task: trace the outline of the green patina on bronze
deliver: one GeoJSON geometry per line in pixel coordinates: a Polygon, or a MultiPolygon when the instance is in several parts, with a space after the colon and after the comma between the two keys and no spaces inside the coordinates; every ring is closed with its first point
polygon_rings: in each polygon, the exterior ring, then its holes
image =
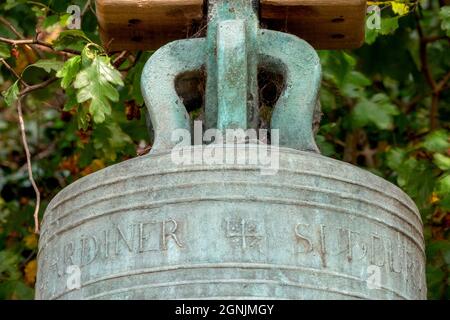
{"type": "Polygon", "coordinates": [[[207,43],[207,50],[208,54],[206,64],[208,77],[207,78],[205,105],[206,128],[216,128],[221,130],[229,128],[256,128],[258,124],[258,88],[257,77],[258,59],[257,55],[258,21],[257,15],[258,5],[257,1],[240,0],[236,1],[211,1],[209,5],[207,43]]]}
{"type": "Polygon", "coordinates": [[[309,44],[295,36],[258,28],[257,1],[237,0],[210,0],[209,5],[209,22],[207,38],[175,41],[159,49],[146,64],[142,76],[142,91],[156,137],[151,154],[122,162],[80,179],[59,193],[48,206],[42,225],[38,256],[39,266],[36,289],[37,299],[376,299],[422,299],[426,298],[424,242],[420,215],[413,201],[396,186],[360,168],[319,155],[312,128],[321,76],[321,68],[317,54],[309,44]],[[259,128],[258,70],[262,68],[283,76],[283,89],[274,107],[271,119],[271,129],[278,129],[281,148],[269,147],[277,171],[272,175],[261,175],[264,165],[237,162],[261,146],[254,144],[219,144],[187,146],[187,153],[202,154],[232,149],[232,163],[175,163],[172,150],[178,142],[172,140],[172,133],[178,129],[192,130],[189,115],[176,90],[176,80],[185,74],[204,70],[207,76],[205,115],[205,129],[259,128]]]}
{"type": "Polygon", "coordinates": [[[258,76],[258,68],[263,68],[282,75],[284,79],[284,88],[272,112],[271,129],[279,129],[280,146],[306,151],[318,152],[312,129],[313,117],[317,102],[321,76],[320,62],[316,52],[308,43],[292,35],[259,28],[258,15],[258,1],[238,0],[217,0],[209,2],[208,15],[208,30],[206,39],[192,39],[176,41],[157,51],[144,67],[141,86],[155,133],[155,142],[151,153],[155,153],[172,148],[177,142],[171,140],[171,134],[176,129],[190,129],[190,119],[181,99],[177,95],[173,84],[177,77],[184,73],[206,69],[207,77],[205,103],[205,129],[216,128],[220,130],[258,128],[259,121],[258,76]]]}

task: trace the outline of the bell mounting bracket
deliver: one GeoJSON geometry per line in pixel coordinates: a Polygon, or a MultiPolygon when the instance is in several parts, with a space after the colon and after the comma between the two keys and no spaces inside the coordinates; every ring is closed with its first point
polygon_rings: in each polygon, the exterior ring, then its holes
{"type": "MultiPolygon", "coordinates": [[[[201,6],[206,9],[206,36],[202,38],[192,38],[173,41],[158,49],[147,62],[142,73],[141,88],[155,134],[155,138],[152,153],[170,150],[178,143],[172,140],[172,133],[178,129],[191,130],[191,120],[181,99],[176,92],[175,83],[180,75],[201,70],[206,70],[205,115],[204,129],[259,129],[259,115],[258,70],[262,68],[283,76],[283,89],[272,111],[270,130],[278,129],[279,146],[305,151],[318,152],[314,137],[312,125],[317,103],[321,77],[321,68],[318,56],[314,48],[308,42],[288,33],[262,28],[260,18],[265,16],[274,17],[284,12],[287,29],[290,24],[291,11],[298,16],[304,15],[304,6],[313,3],[321,3],[323,7],[315,7],[317,12],[326,12],[323,6],[330,5],[330,1],[248,0],[210,0],[201,6]]],[[[176,1],[137,0],[137,6],[142,8],[146,5],[160,5],[160,12],[163,3],[177,12],[173,6],[186,9],[187,13],[195,11],[197,1],[190,0],[176,1]]],[[[97,0],[97,12],[105,16],[110,1],[97,0]]],[[[365,12],[365,1],[347,1],[341,1],[353,6],[353,10],[357,7],[365,12]]],[[[131,20],[127,22],[132,25],[139,25],[143,21],[139,19],[131,20]]],[[[337,25],[344,22],[344,18],[337,17],[333,23],[337,25]]],[[[105,26],[105,19],[99,18],[100,24],[105,26]]],[[[314,16],[314,10],[310,8],[310,14],[314,16]]]]}

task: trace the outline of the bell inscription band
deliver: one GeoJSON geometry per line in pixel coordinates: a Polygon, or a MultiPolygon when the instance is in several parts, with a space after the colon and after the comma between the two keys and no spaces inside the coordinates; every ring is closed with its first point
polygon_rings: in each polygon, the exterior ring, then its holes
{"type": "MultiPolygon", "coordinates": [[[[319,112],[318,98],[321,76],[320,61],[314,49],[305,41],[291,34],[259,27],[264,4],[278,1],[209,0],[207,11],[207,37],[172,41],[154,53],[144,68],[141,85],[155,137],[151,154],[117,164],[80,179],[59,193],[48,206],[42,226],[38,258],[37,299],[426,299],[424,242],[420,215],[414,202],[396,186],[360,168],[320,155],[315,142],[312,123],[319,112]],[[203,70],[206,74],[204,124],[193,126],[182,100],[177,94],[175,83],[180,76],[203,70]],[[261,130],[258,97],[258,70],[263,69],[283,76],[283,90],[274,107],[265,144],[260,141],[267,131],[261,130]],[[228,140],[227,130],[240,130],[247,134],[249,129],[255,131],[257,139],[228,140]]],[[[111,1],[97,1],[98,10],[108,11],[111,1]]],[[[355,1],[355,6],[364,14],[365,2],[355,1]]]]}

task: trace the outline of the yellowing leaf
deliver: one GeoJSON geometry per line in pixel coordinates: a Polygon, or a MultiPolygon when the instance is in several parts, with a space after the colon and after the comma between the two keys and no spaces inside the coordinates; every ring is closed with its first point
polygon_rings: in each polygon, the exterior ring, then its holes
{"type": "Polygon", "coordinates": [[[33,249],[37,248],[38,240],[37,235],[33,233],[24,237],[23,241],[24,241],[25,246],[29,249],[33,249]]]}
{"type": "Polygon", "coordinates": [[[430,202],[431,204],[435,204],[435,203],[439,202],[440,199],[438,195],[434,192],[433,191],[431,198],[430,197],[430,202]]]}
{"type": "Polygon", "coordinates": [[[409,12],[409,8],[406,4],[399,2],[392,2],[392,8],[393,12],[397,14],[398,15],[404,15],[408,13],[409,12]]]}
{"type": "Polygon", "coordinates": [[[37,263],[36,259],[34,259],[27,263],[24,270],[25,276],[24,274],[24,279],[26,283],[33,286],[36,280],[37,267],[37,263]]]}
{"type": "Polygon", "coordinates": [[[96,171],[103,169],[105,166],[105,164],[103,160],[99,159],[94,159],[90,165],[84,169],[81,173],[82,176],[85,176],[90,174],[96,171]]]}

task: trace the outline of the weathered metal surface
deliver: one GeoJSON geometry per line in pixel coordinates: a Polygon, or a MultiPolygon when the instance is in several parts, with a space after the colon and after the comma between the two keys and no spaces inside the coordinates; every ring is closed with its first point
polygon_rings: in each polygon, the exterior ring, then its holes
{"type": "MultiPolygon", "coordinates": [[[[426,298],[424,245],[420,215],[414,203],[398,188],[377,176],[345,163],[320,156],[313,137],[312,124],[316,108],[321,72],[318,56],[309,44],[297,37],[270,30],[258,29],[255,2],[244,0],[210,0],[210,17],[207,38],[176,41],[158,50],[144,67],[141,86],[155,134],[155,141],[150,155],[123,162],[81,179],[58,194],[49,205],[44,218],[39,246],[36,298],[41,299],[184,299],[200,298],[375,299],[422,299],[426,298]],[[261,66],[283,76],[284,88],[274,108],[271,124],[271,154],[275,171],[268,175],[260,174],[264,167],[253,164],[249,154],[257,145],[238,145],[231,158],[220,164],[206,164],[204,154],[219,154],[224,145],[192,146],[190,137],[182,142],[194,156],[194,163],[177,164],[171,151],[181,144],[171,136],[180,129],[191,134],[191,120],[175,87],[177,77],[206,68],[206,129],[258,128],[257,68],[261,66]],[[281,151],[277,152],[274,128],[278,130],[281,151]]],[[[226,150],[233,150],[234,144],[226,144],[226,150]]]]}
{"type": "Polygon", "coordinates": [[[206,68],[207,74],[205,113],[205,129],[216,128],[220,130],[240,128],[257,128],[259,123],[257,72],[258,66],[281,74],[285,80],[283,93],[276,103],[271,122],[271,128],[279,130],[280,138],[280,146],[293,148],[298,150],[318,152],[312,129],[313,117],[317,102],[321,76],[321,68],[318,55],[308,43],[295,36],[274,31],[257,28],[257,18],[255,12],[258,1],[238,0],[215,0],[210,5],[210,14],[207,38],[175,41],[165,46],[156,52],[144,67],[141,85],[143,94],[155,132],[155,141],[151,153],[156,153],[171,149],[177,143],[171,140],[172,133],[177,129],[190,130],[190,120],[182,101],[176,94],[174,83],[178,75],[206,68]]]}
{"type": "MultiPolygon", "coordinates": [[[[47,208],[39,246],[39,266],[36,290],[38,299],[175,299],[209,298],[366,299],[422,299],[426,297],[424,269],[424,247],[421,222],[416,206],[401,190],[381,178],[351,165],[311,153],[282,149],[280,153],[280,171],[274,176],[261,176],[258,167],[250,165],[227,165],[215,166],[195,165],[175,166],[168,154],[146,156],[123,162],[83,178],[59,193],[47,208]],[[69,291],[66,286],[69,275],[65,273],[69,265],[81,266],[81,289],[69,291]],[[380,288],[370,288],[371,275],[379,267],[380,288]]],[[[235,155],[241,156],[245,149],[241,146],[235,155]]]]}
{"type": "Polygon", "coordinates": [[[257,12],[259,1],[251,0],[237,0],[233,1],[221,0],[209,1],[207,40],[207,60],[205,64],[208,72],[206,87],[205,116],[205,123],[206,129],[215,128],[222,130],[229,128],[258,128],[258,102],[259,98],[257,78],[258,58],[257,50],[258,24],[257,12]]]}
{"type": "Polygon", "coordinates": [[[190,131],[190,119],[181,99],[176,93],[175,84],[176,77],[182,74],[191,71],[198,70],[203,66],[205,59],[205,39],[190,39],[192,40],[175,41],[163,47],[155,53],[152,56],[146,64],[143,71],[141,84],[142,92],[152,124],[154,132],[154,141],[152,149],[152,153],[156,153],[162,150],[169,150],[176,144],[171,138],[173,132],[177,129],[185,129],[190,131]]]}
{"type": "Polygon", "coordinates": [[[321,68],[319,59],[316,53],[308,43],[296,37],[291,35],[269,30],[261,30],[259,48],[262,62],[270,68],[282,71],[285,81],[285,89],[279,98],[275,106],[272,116],[271,125],[271,129],[278,129],[280,137],[280,146],[287,147],[299,150],[318,152],[312,128],[313,118],[318,98],[321,76],[321,68]]]}

